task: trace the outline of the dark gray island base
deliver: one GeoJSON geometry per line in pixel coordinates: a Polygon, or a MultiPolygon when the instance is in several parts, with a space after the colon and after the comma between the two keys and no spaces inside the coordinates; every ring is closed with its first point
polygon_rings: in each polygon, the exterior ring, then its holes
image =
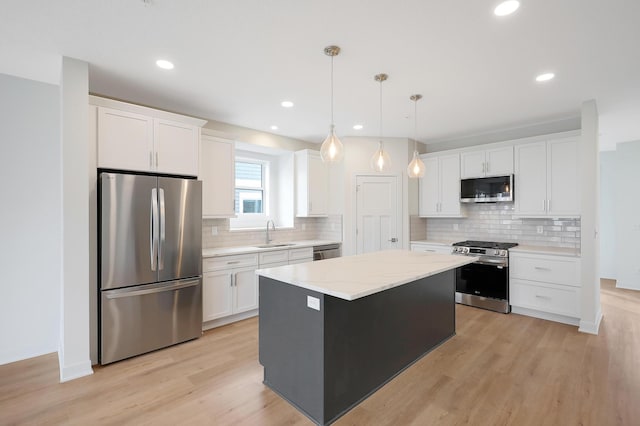
{"type": "Polygon", "coordinates": [[[454,269],[350,301],[261,276],[259,290],[260,309],[259,326],[259,361],[264,367],[264,383],[296,407],[317,424],[326,425],[333,422],[413,363],[455,334],[454,269]],[[307,295],[319,299],[319,310],[307,307],[307,295]]]}

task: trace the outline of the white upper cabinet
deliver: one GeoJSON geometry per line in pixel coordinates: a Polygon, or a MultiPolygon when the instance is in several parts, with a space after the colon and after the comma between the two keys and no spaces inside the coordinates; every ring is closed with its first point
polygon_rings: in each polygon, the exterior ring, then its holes
{"type": "Polygon", "coordinates": [[[459,154],[436,155],[430,154],[422,156],[425,166],[425,176],[419,180],[420,189],[419,212],[421,217],[461,217],[460,196],[460,158],[459,154]]]}
{"type": "Polygon", "coordinates": [[[146,171],[151,169],[155,160],[152,155],[153,149],[153,118],[138,114],[106,108],[98,108],[98,167],[105,168],[146,171]]]}
{"type": "Polygon", "coordinates": [[[578,169],[578,148],[579,138],[564,138],[547,142],[547,195],[548,199],[547,206],[547,213],[553,216],[580,216],[580,193],[578,169]]]}
{"type": "Polygon", "coordinates": [[[198,148],[200,128],[191,125],[159,119],[154,119],[154,149],[156,157],[156,171],[173,174],[186,175],[198,175],[198,148]]]}
{"type": "Polygon", "coordinates": [[[530,217],[576,217],[580,215],[580,202],[578,180],[578,137],[558,139],[515,146],[515,215],[530,217]]]}
{"type": "Polygon", "coordinates": [[[484,150],[472,150],[460,153],[461,170],[460,173],[462,179],[481,177],[498,176],[510,175],[514,173],[513,146],[494,148],[484,150]]]}
{"type": "Polygon", "coordinates": [[[139,171],[191,176],[198,176],[198,160],[200,128],[206,121],[117,101],[91,96],[89,101],[98,107],[97,136],[98,134],[97,165],[101,168],[139,171]]]}
{"type": "Polygon", "coordinates": [[[202,134],[200,145],[200,165],[198,178],[202,181],[203,195],[203,218],[214,218],[235,217],[234,199],[235,185],[235,141],[202,134]]]}
{"type": "Polygon", "coordinates": [[[301,217],[328,216],[328,192],[329,178],[327,166],[322,162],[319,151],[307,150],[303,150],[295,152],[295,176],[296,198],[296,216],[301,217]]]}

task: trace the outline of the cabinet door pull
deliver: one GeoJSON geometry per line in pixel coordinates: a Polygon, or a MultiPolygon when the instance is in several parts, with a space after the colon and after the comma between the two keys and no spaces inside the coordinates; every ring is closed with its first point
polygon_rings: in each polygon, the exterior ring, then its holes
{"type": "Polygon", "coordinates": [[[546,199],[543,199],[543,211],[546,211],[546,199]]]}
{"type": "Polygon", "coordinates": [[[230,277],[230,286],[233,287],[234,287],[235,283],[235,274],[231,274],[230,277]]]}
{"type": "Polygon", "coordinates": [[[158,168],[159,160],[159,154],[160,153],[156,152],[156,168],[158,168]]]}
{"type": "Polygon", "coordinates": [[[546,299],[550,300],[552,298],[548,296],[540,295],[536,294],[535,297],[538,298],[542,299],[546,299]]]}
{"type": "Polygon", "coordinates": [[[241,262],[239,261],[227,261],[226,263],[230,265],[233,264],[237,264],[241,262]]]}
{"type": "Polygon", "coordinates": [[[550,212],[551,212],[551,200],[547,200],[547,211],[550,212]]]}
{"type": "Polygon", "coordinates": [[[551,269],[546,267],[534,266],[534,269],[539,270],[550,271],[551,269]]]}

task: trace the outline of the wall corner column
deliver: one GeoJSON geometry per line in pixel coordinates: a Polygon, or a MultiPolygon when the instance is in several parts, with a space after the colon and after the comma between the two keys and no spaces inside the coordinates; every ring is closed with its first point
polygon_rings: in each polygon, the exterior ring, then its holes
{"type": "Polygon", "coordinates": [[[579,177],[581,197],[581,279],[582,283],[581,302],[581,317],[579,331],[597,335],[602,317],[600,298],[600,255],[599,250],[600,244],[599,227],[599,190],[600,186],[598,144],[599,132],[597,103],[594,99],[583,102],[581,109],[581,141],[579,149],[579,177]]]}
{"type": "Polygon", "coordinates": [[[63,56],[60,89],[60,111],[62,158],[62,268],[60,299],[60,332],[59,357],[60,381],[64,382],[92,374],[90,355],[89,272],[89,195],[88,187],[89,165],[88,130],[88,63],[63,56]]]}

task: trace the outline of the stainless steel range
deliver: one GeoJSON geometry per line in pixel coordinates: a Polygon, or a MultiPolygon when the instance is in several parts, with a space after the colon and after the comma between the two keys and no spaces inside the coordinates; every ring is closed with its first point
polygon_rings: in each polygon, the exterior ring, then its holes
{"type": "Polygon", "coordinates": [[[509,294],[509,275],[508,270],[509,260],[508,249],[518,245],[515,243],[491,242],[483,241],[464,241],[453,244],[452,255],[475,256],[480,260],[457,269],[456,274],[456,302],[463,304],[482,308],[503,313],[510,313],[509,294]]]}

